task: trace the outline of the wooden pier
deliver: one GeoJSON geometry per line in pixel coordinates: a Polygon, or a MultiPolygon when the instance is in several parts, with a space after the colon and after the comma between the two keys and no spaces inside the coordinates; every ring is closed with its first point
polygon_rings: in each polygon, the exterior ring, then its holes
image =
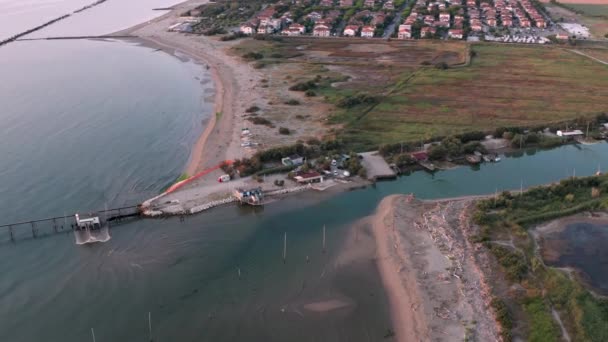
{"type": "MultiPolygon", "coordinates": [[[[75,220],[75,213],[67,215],[5,224],[0,225],[0,243],[5,242],[15,242],[20,239],[35,238],[55,234],[73,231],[76,227],[75,220]],[[4,230],[7,234],[2,234],[4,230]]],[[[106,222],[115,222],[130,218],[139,217],[140,213],[139,206],[130,206],[124,207],[96,211],[95,214],[103,217],[106,222]]]]}

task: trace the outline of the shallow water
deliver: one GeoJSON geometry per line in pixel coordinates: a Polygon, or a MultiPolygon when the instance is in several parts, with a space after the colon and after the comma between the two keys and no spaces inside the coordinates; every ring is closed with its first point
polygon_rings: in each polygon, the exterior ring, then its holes
{"type": "Polygon", "coordinates": [[[0,71],[3,80],[0,84],[0,97],[3,109],[0,113],[0,156],[0,224],[101,209],[107,204],[109,208],[137,204],[147,197],[153,196],[179,176],[190,155],[191,147],[212,113],[212,103],[203,101],[213,94],[213,85],[208,73],[193,62],[181,61],[163,52],[122,41],[54,41],[16,42],[0,49],[0,71]]]}
{"type": "Polygon", "coordinates": [[[559,246],[558,250],[551,251],[559,255],[557,259],[548,263],[552,266],[559,267],[570,267],[576,269],[582,276],[585,282],[587,283],[599,293],[608,296],[608,252],[605,247],[608,243],[608,223],[603,224],[584,222],[567,224],[562,231],[550,233],[544,236],[545,246],[559,246]]]}

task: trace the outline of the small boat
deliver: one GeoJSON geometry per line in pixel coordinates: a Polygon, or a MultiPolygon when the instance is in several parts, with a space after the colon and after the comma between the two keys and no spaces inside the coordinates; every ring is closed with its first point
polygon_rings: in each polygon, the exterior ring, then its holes
{"type": "Polygon", "coordinates": [[[500,157],[496,157],[494,160],[494,162],[500,162],[501,160],[501,158],[500,157]]]}

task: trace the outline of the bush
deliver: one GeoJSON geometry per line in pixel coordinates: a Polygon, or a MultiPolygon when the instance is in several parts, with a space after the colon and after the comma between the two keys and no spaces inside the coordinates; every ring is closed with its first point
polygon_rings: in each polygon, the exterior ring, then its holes
{"type": "Polygon", "coordinates": [[[254,105],[255,106],[252,106],[248,108],[247,108],[245,112],[248,113],[252,113],[257,112],[261,109],[259,107],[254,105]]]}
{"type": "Polygon", "coordinates": [[[286,100],[285,104],[290,105],[300,105],[300,102],[298,100],[294,99],[291,99],[287,101],[286,100]]]}
{"type": "Polygon", "coordinates": [[[265,125],[269,127],[274,127],[274,126],[271,121],[265,118],[259,117],[254,117],[252,118],[248,118],[248,120],[257,125],[265,125]]]}
{"type": "Polygon", "coordinates": [[[358,105],[363,104],[375,104],[379,102],[377,98],[373,96],[364,93],[360,93],[355,95],[350,96],[346,96],[340,99],[336,104],[339,108],[351,108],[358,105]]]}
{"type": "Polygon", "coordinates": [[[245,59],[250,60],[258,60],[264,58],[263,54],[256,52],[249,52],[241,56],[245,59]]]}
{"type": "Polygon", "coordinates": [[[279,129],[279,133],[285,135],[289,135],[291,133],[289,129],[285,127],[280,127],[279,129]]]}
{"type": "Polygon", "coordinates": [[[300,82],[290,87],[289,90],[294,91],[305,91],[316,88],[317,86],[317,84],[312,80],[305,82],[300,82]]]}
{"type": "Polygon", "coordinates": [[[309,97],[313,97],[317,95],[315,91],[311,90],[307,90],[305,93],[305,96],[309,97]]]}
{"type": "Polygon", "coordinates": [[[506,305],[501,299],[497,298],[493,298],[491,301],[491,306],[494,310],[496,314],[497,319],[502,327],[502,336],[504,340],[509,341],[511,340],[511,335],[510,331],[513,326],[513,320],[511,314],[506,305]]]}
{"type": "Polygon", "coordinates": [[[435,68],[442,70],[445,70],[449,68],[447,67],[449,67],[447,63],[443,62],[439,63],[438,62],[435,66],[435,68]]]}

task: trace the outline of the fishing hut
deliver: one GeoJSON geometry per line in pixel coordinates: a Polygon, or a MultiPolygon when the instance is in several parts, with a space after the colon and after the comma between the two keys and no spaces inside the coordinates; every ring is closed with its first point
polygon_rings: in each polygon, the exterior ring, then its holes
{"type": "Polygon", "coordinates": [[[75,214],[76,226],[75,228],[79,230],[97,230],[101,229],[101,223],[99,217],[95,216],[91,216],[83,218],[81,218],[79,214],[75,214]]]}
{"type": "Polygon", "coordinates": [[[242,204],[246,204],[254,206],[259,206],[263,205],[264,194],[261,188],[247,189],[249,190],[241,189],[234,189],[234,195],[238,201],[242,204]]]}

